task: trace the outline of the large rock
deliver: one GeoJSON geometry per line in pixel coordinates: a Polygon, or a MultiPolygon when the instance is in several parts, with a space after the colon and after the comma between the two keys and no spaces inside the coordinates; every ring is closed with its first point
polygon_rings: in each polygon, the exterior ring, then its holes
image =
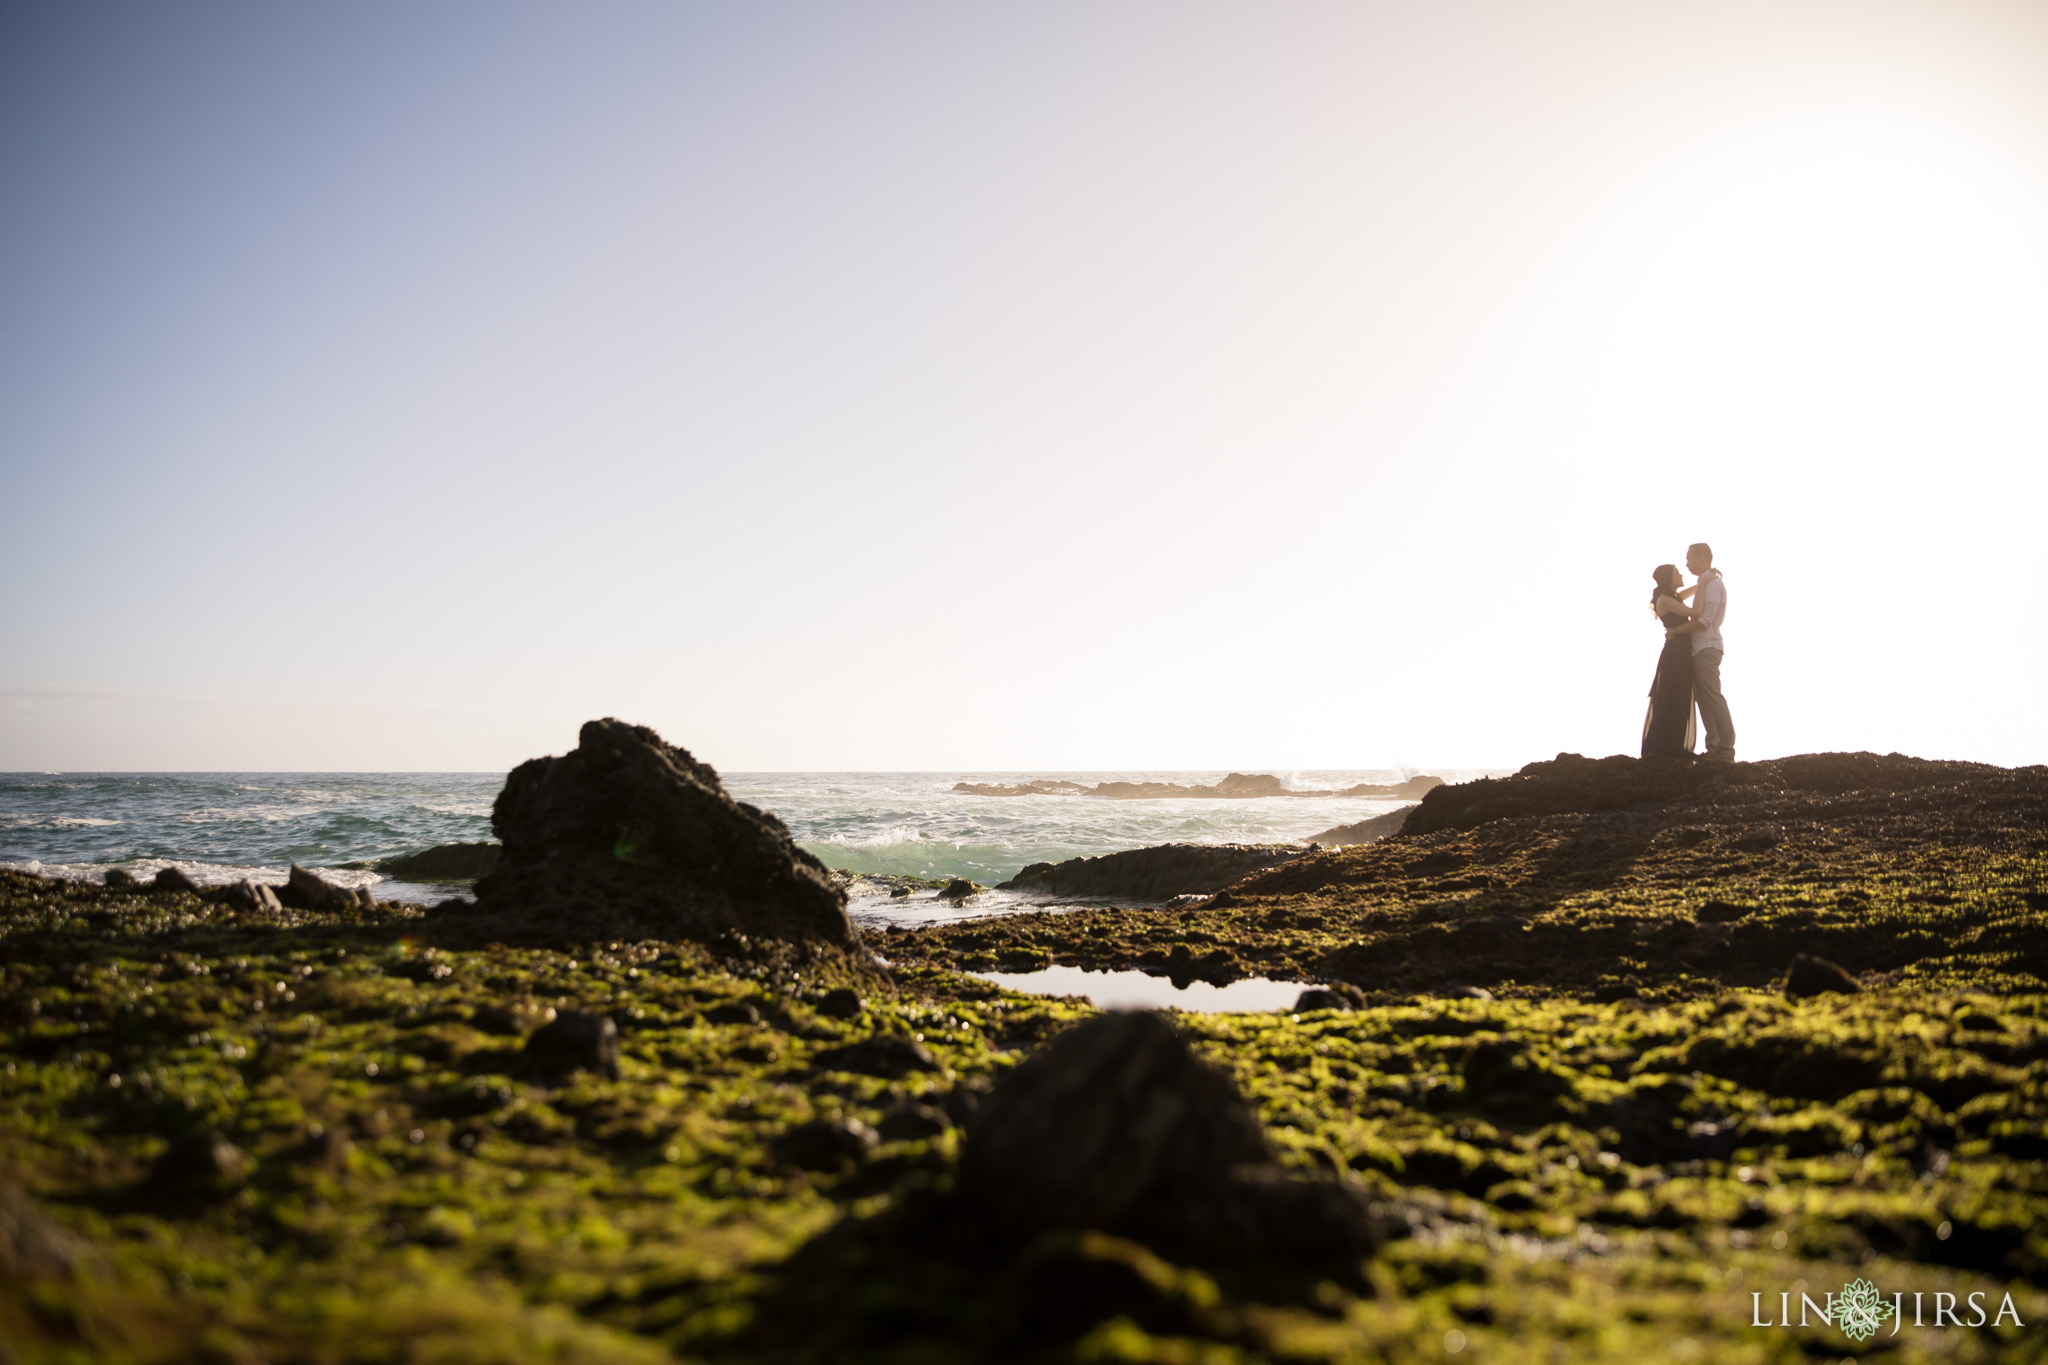
{"type": "Polygon", "coordinates": [[[1197,1057],[1164,1016],[1140,1012],[1099,1016],[1067,1031],[1005,1078],[977,1109],[967,1127],[959,1174],[961,1195],[1003,1224],[1022,1230],[1064,1228],[1101,1230],[1199,1260],[1312,1262],[1341,1277],[1353,1276],[1378,1242],[1366,1204],[1354,1187],[1330,1181],[1293,1179],[1283,1173],[1256,1117],[1227,1077],[1197,1057]]]}
{"type": "Polygon", "coordinates": [[[499,934],[577,939],[708,938],[730,931],[787,940],[849,945],[855,936],[845,911],[845,896],[820,862],[797,847],[777,817],[729,797],[714,770],[646,728],[606,718],[584,724],[577,749],[567,755],[530,760],[512,771],[493,808],[493,829],[504,845],[499,867],[477,883],[475,912],[499,934]]]}
{"type": "Polygon", "coordinates": [[[1178,895],[1215,893],[1251,874],[1304,855],[1302,846],[1232,844],[1214,845],[1170,844],[1087,858],[1075,858],[1058,864],[1040,863],[1024,867],[1015,878],[1001,884],[1001,889],[1064,895],[1118,897],[1147,901],[1164,901],[1178,895]]]}

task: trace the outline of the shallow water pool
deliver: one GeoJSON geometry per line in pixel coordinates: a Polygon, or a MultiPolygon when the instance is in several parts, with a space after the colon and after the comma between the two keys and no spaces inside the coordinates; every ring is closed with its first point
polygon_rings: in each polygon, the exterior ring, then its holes
{"type": "Polygon", "coordinates": [[[1103,1009],[1171,1008],[1195,1012],[1264,1012],[1290,1009],[1307,984],[1252,977],[1220,986],[1198,980],[1179,987],[1167,978],[1135,970],[1097,971],[1058,965],[1024,973],[978,972],[972,975],[1010,989],[1033,994],[1082,996],[1103,1009]]]}

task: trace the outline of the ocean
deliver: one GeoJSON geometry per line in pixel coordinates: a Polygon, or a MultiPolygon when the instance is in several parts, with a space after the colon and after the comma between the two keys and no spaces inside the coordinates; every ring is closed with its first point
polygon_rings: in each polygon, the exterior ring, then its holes
{"type": "MultiPolygon", "coordinates": [[[[205,886],[241,879],[281,882],[294,861],[346,885],[371,885],[380,899],[433,902],[460,888],[395,880],[357,866],[444,843],[490,840],[490,808],[505,778],[496,773],[0,773],[0,865],[48,875],[98,880],[116,866],[145,878],[174,864],[205,886]]],[[[967,878],[991,887],[1029,864],[1169,843],[1286,842],[1386,812],[1407,802],[1380,797],[1114,800],[1072,795],[978,796],[953,792],[954,783],[1020,783],[1034,780],[1170,782],[1189,786],[1215,784],[1224,772],[1103,772],[1046,773],[722,773],[733,796],[779,815],[802,846],[830,866],[854,872],[967,878]]],[[[946,918],[1018,909],[1019,898],[993,893],[958,910],[920,898],[911,905],[857,894],[855,918],[868,921],[946,918]]],[[[1401,772],[1363,770],[1278,772],[1289,790],[1340,789],[1360,783],[1397,784],[1401,772]]],[[[1452,782],[1502,770],[1434,770],[1452,782]]]]}

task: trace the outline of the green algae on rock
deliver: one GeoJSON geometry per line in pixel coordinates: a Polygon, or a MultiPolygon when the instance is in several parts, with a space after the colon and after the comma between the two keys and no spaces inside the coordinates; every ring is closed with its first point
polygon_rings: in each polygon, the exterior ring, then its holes
{"type": "Polygon", "coordinates": [[[481,918],[382,904],[315,911],[0,875],[0,1182],[0,1251],[33,1271],[0,1277],[0,1335],[23,1365],[89,1360],[442,1361],[1420,1360],[1441,1358],[1453,1333],[1466,1360],[1746,1360],[2033,1361],[2048,1309],[2048,994],[2042,976],[2048,832],[2031,774],[1994,771],[1912,790],[1762,791],[1754,799],[1515,816],[1296,859],[1191,910],[1062,910],[875,937],[887,972],[855,953],[742,934],[512,939],[481,918]],[[1342,1185],[1373,1211],[1378,1243],[1359,1275],[1268,1282],[1129,1225],[1011,1234],[958,1216],[965,1150],[991,1096],[1038,1050],[1097,1013],[1073,1001],[1015,996],[958,968],[1009,954],[1165,968],[1175,949],[1217,970],[1290,962],[1347,978],[1346,1009],[1178,1017],[1178,1036],[1243,1098],[1281,1179],[1342,1185]],[[1752,1307],[1861,1280],[1905,1298],[1907,1321],[1864,1346],[1828,1324],[1758,1328],[1752,1307]],[[528,1036],[573,1013],[616,1022],[616,1064],[537,1078],[525,1063],[528,1036]],[[1914,1296],[2011,1301],[2022,1326],[1915,1327],[1914,1296]],[[1788,1000],[1780,983],[1794,951],[1838,961],[1862,989],[1788,1000]],[[212,1157],[185,1199],[157,1198],[152,1172],[205,1143],[212,1157]]]}

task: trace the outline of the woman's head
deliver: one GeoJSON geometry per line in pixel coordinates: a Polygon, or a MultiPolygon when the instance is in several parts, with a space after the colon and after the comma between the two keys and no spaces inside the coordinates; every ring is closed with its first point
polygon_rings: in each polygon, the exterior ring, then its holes
{"type": "Polygon", "coordinates": [[[1682,578],[1677,566],[1667,563],[1656,567],[1653,571],[1655,586],[1652,596],[1651,603],[1654,611],[1657,598],[1662,595],[1675,595],[1681,586],[1682,578]]]}

